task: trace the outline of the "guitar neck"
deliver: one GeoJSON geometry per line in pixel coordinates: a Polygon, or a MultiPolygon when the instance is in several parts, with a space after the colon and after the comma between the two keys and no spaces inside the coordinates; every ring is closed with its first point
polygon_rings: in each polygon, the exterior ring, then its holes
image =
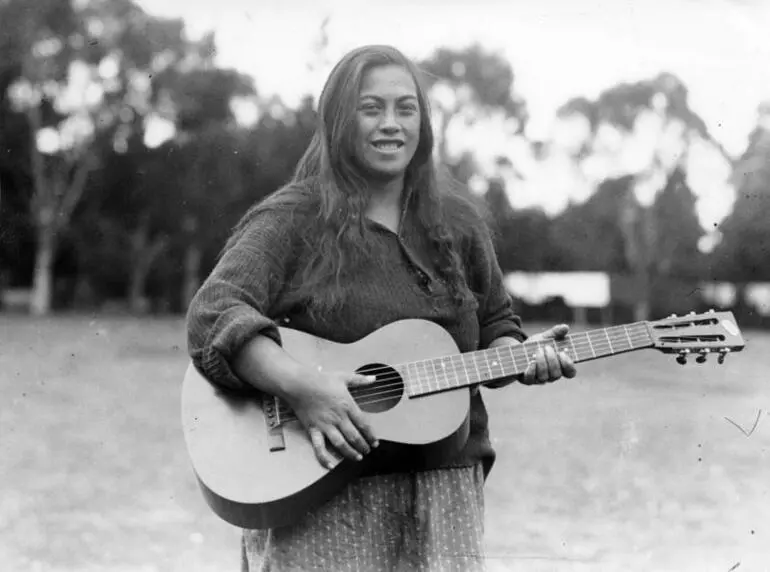
{"type": "Polygon", "coordinates": [[[568,335],[562,340],[550,340],[528,341],[521,344],[498,347],[403,364],[397,368],[407,383],[410,395],[414,397],[484,383],[497,381],[524,373],[540,348],[550,345],[558,351],[563,351],[576,363],[598,359],[654,346],[648,322],[644,321],[630,324],[599,329],[568,335]]]}

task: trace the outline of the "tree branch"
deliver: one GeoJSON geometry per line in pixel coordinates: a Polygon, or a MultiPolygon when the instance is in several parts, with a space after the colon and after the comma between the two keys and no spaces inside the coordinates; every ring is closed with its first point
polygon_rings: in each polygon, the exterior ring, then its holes
{"type": "Polygon", "coordinates": [[[36,221],[39,223],[43,222],[41,219],[42,210],[50,201],[50,187],[45,172],[45,165],[42,155],[37,146],[37,134],[41,127],[42,122],[40,110],[38,106],[33,105],[25,112],[30,126],[30,140],[29,149],[32,169],[33,189],[33,194],[31,203],[34,211],[36,221]]]}
{"type": "Polygon", "coordinates": [[[83,159],[76,164],[75,172],[69,184],[64,184],[57,220],[58,226],[63,226],[68,223],[72,213],[82,197],[88,177],[91,172],[94,168],[96,162],[94,154],[91,150],[87,150],[83,159]]]}

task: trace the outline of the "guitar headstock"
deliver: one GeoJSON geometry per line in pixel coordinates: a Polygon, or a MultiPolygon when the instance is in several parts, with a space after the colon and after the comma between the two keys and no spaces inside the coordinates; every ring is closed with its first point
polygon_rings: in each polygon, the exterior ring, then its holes
{"type": "Polygon", "coordinates": [[[696,363],[704,363],[709,354],[717,354],[719,364],[724,362],[725,356],[729,353],[742,350],[746,345],[732,312],[717,312],[710,310],[709,312],[700,314],[693,312],[683,316],[672,315],[664,319],[648,322],[654,348],[666,353],[678,353],[677,362],[684,365],[688,356],[696,356],[696,363]]]}

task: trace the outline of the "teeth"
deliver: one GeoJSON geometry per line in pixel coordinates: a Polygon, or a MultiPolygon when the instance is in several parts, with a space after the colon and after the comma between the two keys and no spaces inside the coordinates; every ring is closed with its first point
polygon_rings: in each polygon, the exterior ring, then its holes
{"type": "Polygon", "coordinates": [[[374,145],[379,149],[389,151],[394,151],[396,150],[401,146],[395,143],[379,143],[374,145]]]}

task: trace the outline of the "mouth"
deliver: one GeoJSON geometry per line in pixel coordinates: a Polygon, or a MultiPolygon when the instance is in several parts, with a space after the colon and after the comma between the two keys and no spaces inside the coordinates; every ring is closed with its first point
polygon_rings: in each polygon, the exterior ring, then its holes
{"type": "Polygon", "coordinates": [[[404,145],[403,141],[395,140],[379,140],[371,143],[372,146],[377,150],[384,153],[392,153],[396,152],[401,149],[404,145]]]}

